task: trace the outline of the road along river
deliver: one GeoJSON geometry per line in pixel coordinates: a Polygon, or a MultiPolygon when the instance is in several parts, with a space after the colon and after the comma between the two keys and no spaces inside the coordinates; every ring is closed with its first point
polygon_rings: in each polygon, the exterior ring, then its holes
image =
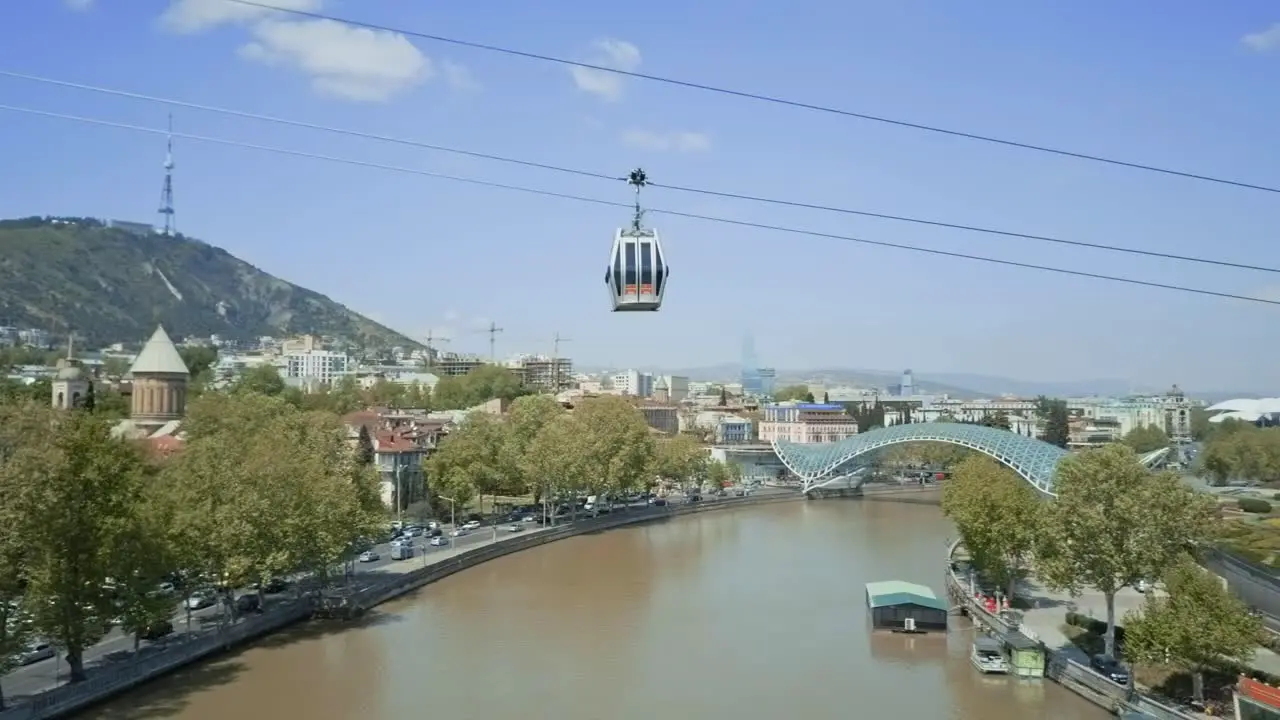
{"type": "Polygon", "coordinates": [[[864,589],[867,582],[897,578],[931,585],[942,596],[942,551],[951,529],[936,506],[867,499],[788,503],[715,512],[573,538],[499,559],[453,576],[379,608],[359,624],[311,623],[267,638],[255,646],[163,679],[81,716],[101,720],[156,718],[223,720],[228,717],[303,717],[309,720],[388,720],[423,716],[637,720],[661,716],[698,719],[891,717],[969,720],[1100,720],[1108,714],[1051,682],[981,677],[967,662],[971,635],[961,618],[947,636],[873,635],[868,628],[864,589]]]}

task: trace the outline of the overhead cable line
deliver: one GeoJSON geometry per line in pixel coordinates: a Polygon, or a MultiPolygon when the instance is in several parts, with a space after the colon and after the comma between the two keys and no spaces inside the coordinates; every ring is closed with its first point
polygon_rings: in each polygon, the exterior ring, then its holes
{"type": "MultiPolygon", "coordinates": [[[[57,79],[0,69],[0,76],[118,97],[246,119],[447,153],[601,180],[625,182],[627,178],[599,172],[428,143],[407,138],[378,134],[224,107],[57,79]]],[[[1280,273],[1280,268],[1069,239],[1037,234],[1023,233],[952,222],[766,197],[702,188],[651,182],[649,186],[680,192],[737,200],[916,224],[1139,256],[1269,273],[1280,273]]]]}
{"type": "Polygon", "coordinates": [[[701,91],[885,124],[915,130],[1054,155],[1246,189],[1280,194],[1280,188],[1163,167],[980,134],[848,110],[759,93],[716,86],[703,83],[625,70],[549,55],[352,19],[329,14],[277,6],[250,0],[223,0],[245,6],[319,20],[325,20],[365,29],[395,33],[424,40],[567,66],[587,69],[701,91]]]}
{"type": "MultiPolygon", "coordinates": [[[[177,132],[113,121],[29,108],[0,104],[2,110],[157,135],[163,135],[194,141],[414,175],[546,197],[550,197],[603,206],[632,209],[632,204],[505,183],[496,182],[350,158],[346,158],[208,136],[177,132]]],[[[790,234],[836,240],[870,246],[887,248],[1105,281],[1276,306],[1280,306],[1280,301],[1200,288],[1083,271],[1004,259],[777,225],[753,222],[659,208],[646,208],[646,212],[703,221],[790,234]]]]}

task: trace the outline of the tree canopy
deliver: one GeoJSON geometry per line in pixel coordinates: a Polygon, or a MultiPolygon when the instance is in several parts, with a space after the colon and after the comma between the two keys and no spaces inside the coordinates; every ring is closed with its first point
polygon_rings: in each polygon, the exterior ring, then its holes
{"type": "Polygon", "coordinates": [[[803,402],[812,403],[815,401],[814,395],[809,389],[807,385],[789,385],[777,389],[774,394],[775,401],[780,402],[790,401],[794,400],[803,402]]]}
{"type": "Polygon", "coordinates": [[[1037,491],[1006,467],[986,455],[972,454],[955,467],[951,477],[943,486],[942,508],[945,514],[954,522],[975,565],[981,569],[1012,598],[1017,581],[1027,574],[1029,560],[1034,552],[1044,504],[1037,491]]]}
{"type": "Polygon", "coordinates": [[[1121,441],[1139,454],[1145,454],[1169,446],[1170,441],[1164,430],[1153,425],[1134,427],[1121,441]]]}
{"type": "Polygon", "coordinates": [[[1234,479],[1258,482],[1267,482],[1280,479],[1280,428],[1259,428],[1250,424],[1229,420],[1218,425],[1210,436],[1198,458],[1198,466],[1216,485],[1223,485],[1234,479]]]}
{"type": "Polygon", "coordinates": [[[1069,413],[1066,401],[1041,396],[1036,399],[1036,415],[1042,425],[1040,439],[1062,448],[1066,448],[1069,443],[1070,432],[1069,421],[1069,413]]]}

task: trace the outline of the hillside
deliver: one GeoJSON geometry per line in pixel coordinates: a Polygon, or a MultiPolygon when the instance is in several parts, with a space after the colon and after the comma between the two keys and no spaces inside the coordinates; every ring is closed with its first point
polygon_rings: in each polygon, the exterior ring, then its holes
{"type": "Polygon", "coordinates": [[[62,333],[67,327],[93,343],[132,342],[146,338],[158,323],[163,323],[171,335],[205,337],[213,334],[245,342],[259,337],[311,333],[341,337],[365,346],[418,345],[414,341],[351,310],[329,298],[270,275],[216,247],[191,238],[141,234],[105,227],[99,220],[28,218],[0,221],[0,325],[46,329],[62,333]]]}

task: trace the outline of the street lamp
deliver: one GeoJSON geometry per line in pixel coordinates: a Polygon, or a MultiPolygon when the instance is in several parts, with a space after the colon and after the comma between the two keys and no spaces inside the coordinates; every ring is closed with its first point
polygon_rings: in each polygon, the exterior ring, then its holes
{"type": "Polygon", "coordinates": [[[402,492],[403,490],[402,485],[404,470],[404,465],[402,464],[400,455],[396,455],[396,464],[395,468],[396,484],[396,489],[395,498],[397,513],[397,521],[400,527],[403,528],[403,511],[404,505],[402,492]]]}
{"type": "Polygon", "coordinates": [[[449,502],[451,506],[451,524],[456,530],[456,502],[454,499],[442,496],[437,496],[442,500],[449,502]]]}

